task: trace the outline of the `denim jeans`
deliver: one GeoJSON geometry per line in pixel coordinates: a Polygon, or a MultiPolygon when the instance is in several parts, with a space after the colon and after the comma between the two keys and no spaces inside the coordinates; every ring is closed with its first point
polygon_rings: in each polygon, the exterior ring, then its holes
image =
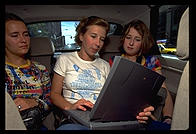
{"type": "Polygon", "coordinates": [[[148,125],[147,130],[170,130],[171,126],[170,124],[164,123],[157,121],[153,121],[148,125]]]}
{"type": "Polygon", "coordinates": [[[62,125],[55,130],[89,130],[89,128],[78,124],[64,124],[62,125]]]}

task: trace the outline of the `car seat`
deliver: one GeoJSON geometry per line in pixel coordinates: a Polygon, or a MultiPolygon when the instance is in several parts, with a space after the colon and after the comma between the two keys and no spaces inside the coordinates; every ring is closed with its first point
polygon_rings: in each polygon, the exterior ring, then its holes
{"type": "Polygon", "coordinates": [[[54,54],[55,49],[52,41],[47,37],[31,37],[30,45],[31,49],[31,59],[40,63],[44,65],[45,65],[49,72],[51,74],[53,66],[54,63],[52,63],[52,59],[54,54]]]}
{"type": "Polygon", "coordinates": [[[178,33],[177,44],[177,50],[176,55],[177,55],[179,59],[187,61],[182,74],[178,88],[175,102],[174,106],[173,117],[171,126],[171,130],[185,130],[189,128],[189,6],[183,14],[180,21],[178,33]]]}
{"type": "MultiPolygon", "coordinates": [[[[36,61],[46,66],[46,67],[50,74],[52,80],[52,70],[54,66],[55,62],[54,63],[53,57],[55,49],[52,41],[47,37],[31,37],[31,43],[30,41],[31,51],[31,60],[36,61]]],[[[46,126],[48,130],[54,130],[54,124],[55,118],[54,120],[53,110],[51,110],[51,111],[43,122],[44,126],[46,126]]],[[[52,107],[51,109],[53,109],[52,107]]]]}
{"type": "Polygon", "coordinates": [[[99,54],[101,58],[107,61],[109,61],[109,58],[113,56],[116,56],[121,54],[119,49],[120,45],[121,45],[120,40],[121,35],[110,35],[108,38],[107,42],[106,42],[101,50],[100,50],[99,54]]]}
{"type": "Polygon", "coordinates": [[[6,92],[5,93],[5,103],[6,101],[5,106],[5,129],[8,130],[27,130],[24,124],[20,114],[17,107],[16,106],[16,105],[10,95],[6,92]]]}

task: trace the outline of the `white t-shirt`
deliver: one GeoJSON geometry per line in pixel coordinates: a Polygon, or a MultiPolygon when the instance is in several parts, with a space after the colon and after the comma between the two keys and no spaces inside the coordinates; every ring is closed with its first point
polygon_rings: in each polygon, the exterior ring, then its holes
{"type": "Polygon", "coordinates": [[[84,98],[85,99],[90,101],[94,104],[102,88],[109,73],[110,69],[109,63],[101,58],[97,58],[93,61],[86,61],[82,59],[78,56],[77,52],[70,52],[72,53],[68,53],[60,55],[55,65],[54,70],[56,73],[64,77],[63,86],[63,95],[69,102],[74,103],[80,99],[84,98]]]}

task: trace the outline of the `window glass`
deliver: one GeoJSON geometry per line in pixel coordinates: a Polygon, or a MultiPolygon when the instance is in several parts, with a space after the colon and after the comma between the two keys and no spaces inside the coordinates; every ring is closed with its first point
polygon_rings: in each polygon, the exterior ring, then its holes
{"type": "MultiPolygon", "coordinates": [[[[80,49],[80,48],[75,42],[75,36],[76,32],[75,30],[77,26],[79,23],[79,21],[56,21],[54,22],[42,22],[30,24],[27,25],[29,32],[31,37],[49,37],[53,42],[55,49],[56,52],[67,51],[71,51],[80,49]]],[[[118,26],[118,25],[114,23],[110,23],[110,30],[108,34],[109,35],[114,34],[118,26]]]]}
{"type": "Polygon", "coordinates": [[[74,40],[75,40],[75,36],[76,32],[75,30],[77,26],[79,23],[79,21],[69,21],[71,22],[66,21],[62,21],[61,24],[61,29],[63,40],[63,44],[61,44],[61,47],[63,47],[59,49],[61,50],[61,49],[69,50],[73,50],[80,49],[80,47],[76,44],[74,40]]]}
{"type": "Polygon", "coordinates": [[[27,25],[31,37],[49,37],[52,41],[54,45],[55,49],[55,51],[68,50],[76,50],[81,48],[76,44],[75,43],[74,39],[75,35],[75,29],[76,27],[79,23],[79,21],[58,21],[56,22],[42,22],[38,23],[30,24],[27,25]]]}
{"type": "Polygon", "coordinates": [[[163,54],[170,54],[175,55],[176,53],[177,34],[178,32],[179,23],[182,15],[188,6],[186,5],[164,5],[159,8],[159,22],[157,32],[157,43],[159,47],[160,52],[163,54]]]}

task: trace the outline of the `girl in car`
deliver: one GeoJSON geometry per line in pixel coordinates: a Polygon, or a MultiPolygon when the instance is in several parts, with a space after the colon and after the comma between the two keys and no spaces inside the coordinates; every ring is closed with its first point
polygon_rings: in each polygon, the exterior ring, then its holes
{"type": "MultiPolygon", "coordinates": [[[[120,49],[122,53],[122,55],[121,56],[126,58],[134,62],[136,62],[140,64],[161,74],[161,67],[159,59],[155,56],[153,55],[151,50],[152,50],[154,44],[155,44],[153,39],[148,28],[147,27],[141,20],[136,19],[125,25],[121,39],[122,46],[121,44],[120,49]]],[[[165,105],[162,112],[163,116],[162,121],[166,123],[171,124],[172,115],[173,111],[173,104],[171,96],[169,92],[166,87],[165,83],[163,83],[162,88],[165,88],[167,92],[167,96],[165,101],[165,105]]],[[[109,59],[110,66],[112,66],[113,61],[115,57],[114,56],[109,59]]]]}
{"type": "Polygon", "coordinates": [[[14,101],[21,115],[24,114],[22,117],[27,128],[28,129],[39,129],[42,125],[42,121],[46,116],[51,104],[50,98],[50,94],[51,84],[49,73],[46,68],[46,67],[36,62],[30,60],[29,57],[30,39],[28,31],[26,26],[23,20],[19,17],[14,14],[10,13],[6,13],[5,20],[5,54],[6,52],[5,59],[5,84],[6,92],[8,92],[14,101]],[[30,117],[27,116],[33,115],[30,117]],[[26,112],[29,111],[29,113],[26,112]]]}
{"type": "MultiPolygon", "coordinates": [[[[92,108],[100,92],[109,73],[110,69],[109,63],[102,59],[96,56],[97,54],[103,46],[106,39],[106,36],[109,30],[109,24],[104,19],[97,17],[94,16],[82,19],[76,29],[76,34],[75,41],[81,48],[79,51],[63,54],[59,57],[54,68],[54,74],[52,82],[51,97],[53,103],[62,110],[79,109],[84,111],[88,110],[84,107],[88,107],[92,108]]],[[[151,116],[151,111],[153,111],[155,107],[149,106],[142,111],[144,112],[140,112],[137,118],[139,122],[144,123],[148,120],[148,116],[151,116]]]]}

